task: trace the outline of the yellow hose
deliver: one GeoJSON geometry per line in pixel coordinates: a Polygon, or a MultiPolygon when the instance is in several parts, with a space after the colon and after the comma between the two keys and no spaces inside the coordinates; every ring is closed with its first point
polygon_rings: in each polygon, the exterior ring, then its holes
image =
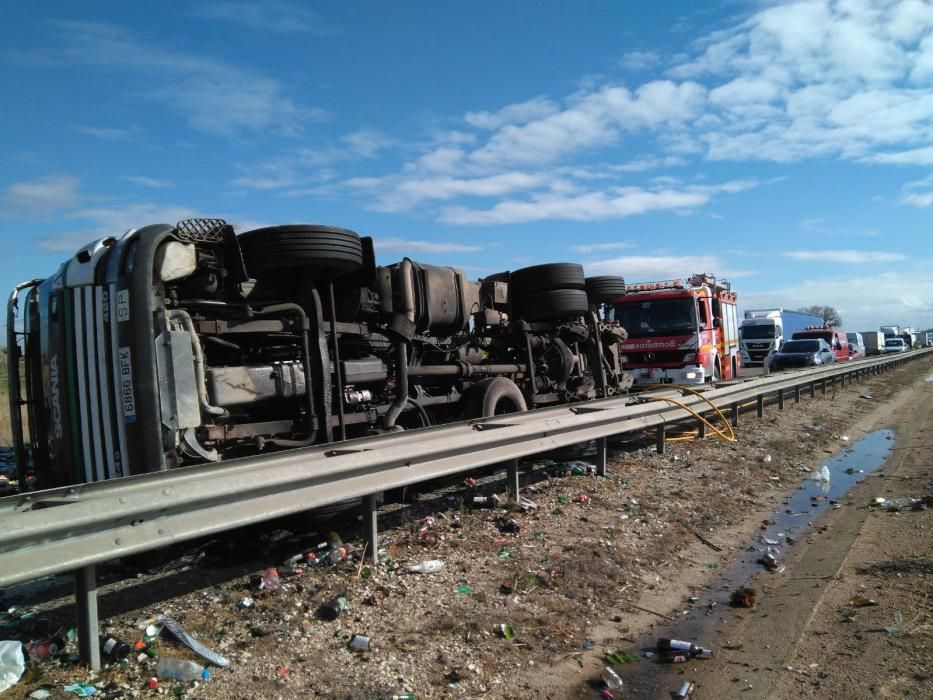
{"type": "MultiPolygon", "coordinates": [[[[661,397],[641,396],[644,401],[664,401],[682,408],[707,426],[713,433],[726,442],[735,442],[736,438],[730,422],[719,408],[699,392],[689,387],[670,384],[661,384],[657,385],[650,385],[646,388],[658,387],[656,388],[683,390],[700,398],[709,405],[719,418],[725,430],[710,422],[703,416],[682,402],[670,397],[661,397]]],[[[665,439],[669,441],[686,441],[696,439],[699,435],[699,430],[692,429],[670,438],[665,439]]]]}

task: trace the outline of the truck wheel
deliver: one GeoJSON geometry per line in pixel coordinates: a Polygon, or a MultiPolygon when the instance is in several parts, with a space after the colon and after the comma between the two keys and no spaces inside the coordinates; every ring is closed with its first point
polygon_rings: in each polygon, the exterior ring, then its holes
{"type": "Polygon", "coordinates": [[[319,225],[287,225],[258,229],[240,234],[238,239],[248,273],[255,277],[286,268],[309,268],[314,275],[324,279],[331,279],[357,270],[363,265],[363,253],[361,239],[355,232],[345,229],[319,225]]]}
{"type": "Polygon", "coordinates": [[[576,317],[588,313],[589,303],[586,292],[579,289],[559,289],[533,293],[513,298],[513,312],[517,318],[532,321],[547,320],[576,317]]]}
{"type": "Polygon", "coordinates": [[[518,386],[508,378],[502,377],[493,377],[481,381],[471,387],[464,398],[464,414],[466,418],[481,418],[526,411],[527,405],[524,396],[518,386]]]}
{"type": "Polygon", "coordinates": [[[533,266],[520,269],[512,272],[510,280],[511,293],[517,295],[528,295],[536,292],[554,290],[585,290],[585,279],[582,266],[575,263],[554,263],[533,266]]]}
{"type": "Polygon", "coordinates": [[[620,276],[595,276],[585,278],[585,286],[587,294],[591,302],[597,303],[605,301],[612,301],[626,293],[625,279],[620,276]]]}

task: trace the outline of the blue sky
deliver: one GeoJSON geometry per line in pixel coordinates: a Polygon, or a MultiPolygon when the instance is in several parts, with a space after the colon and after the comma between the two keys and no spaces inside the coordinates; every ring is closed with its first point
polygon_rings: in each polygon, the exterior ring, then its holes
{"type": "Polygon", "coordinates": [[[933,328],[933,3],[914,0],[695,3],[551,2],[249,2],[209,0],[189,3],[44,2],[0,4],[0,241],[0,287],[49,274],[82,244],[135,227],[199,215],[222,216],[242,229],[277,223],[310,222],[344,226],[375,238],[380,262],[412,259],[463,267],[471,277],[546,261],[580,261],[589,274],[619,274],[634,282],[707,271],[731,278],[744,308],[829,304],[839,308],[848,330],[868,330],[889,322],[933,328]]]}

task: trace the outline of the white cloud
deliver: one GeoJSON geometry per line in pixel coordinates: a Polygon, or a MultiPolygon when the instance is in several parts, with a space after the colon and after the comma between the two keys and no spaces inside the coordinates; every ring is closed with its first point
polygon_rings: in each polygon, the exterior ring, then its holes
{"type": "Polygon", "coordinates": [[[698,138],[707,145],[707,156],[715,160],[769,160],[784,162],[827,156],[883,162],[913,162],[924,153],[902,148],[882,158],[875,152],[888,146],[928,143],[933,135],[933,98],[922,69],[926,43],[933,27],[933,12],[915,2],[832,2],[828,0],[810,0],[773,5],[757,11],[735,26],[700,39],[701,55],[670,70],[669,75],[678,79],[705,77],[727,81],[711,89],[709,99],[714,111],[698,129],[698,138]],[[919,54],[913,44],[925,35],[919,54]]]}
{"type": "Polygon", "coordinates": [[[507,106],[495,112],[484,111],[467,113],[464,117],[464,121],[469,125],[475,128],[496,130],[508,125],[525,123],[545,117],[555,113],[559,108],[557,104],[547,97],[540,96],[527,101],[507,106]]]}
{"type": "Polygon", "coordinates": [[[336,27],[310,8],[302,4],[285,2],[278,0],[265,0],[261,3],[231,0],[216,0],[195,5],[189,10],[189,14],[206,19],[226,21],[256,32],[282,34],[293,34],[302,33],[323,37],[336,34],[336,27]]]}
{"type": "Polygon", "coordinates": [[[343,136],[340,138],[348,147],[352,152],[362,157],[371,158],[377,155],[379,151],[394,144],[394,139],[385,135],[378,131],[373,129],[361,129],[343,136]]]}
{"type": "Polygon", "coordinates": [[[765,308],[772,307],[801,308],[816,304],[834,306],[842,316],[844,328],[850,331],[877,330],[880,325],[889,324],[908,325],[920,328],[933,328],[933,278],[929,275],[930,261],[918,261],[915,267],[907,268],[902,264],[897,271],[881,271],[873,273],[870,280],[871,290],[870,304],[859,291],[866,288],[866,279],[864,275],[849,277],[841,275],[832,276],[822,275],[815,279],[804,280],[762,292],[744,293],[739,287],[738,295],[741,308],[765,308]]]}
{"type": "Polygon", "coordinates": [[[650,255],[628,256],[590,261],[583,263],[588,275],[622,275],[630,284],[668,279],[684,279],[694,274],[710,271],[717,271],[721,277],[732,277],[741,276],[742,272],[730,270],[729,262],[715,255],[650,255]]]}
{"type": "Polygon", "coordinates": [[[918,148],[905,150],[896,152],[889,152],[879,153],[865,159],[875,163],[905,165],[933,165],[933,146],[927,146],[918,148]]]}
{"type": "Polygon", "coordinates": [[[138,127],[117,128],[111,127],[83,126],[78,125],[71,127],[76,131],[95,138],[106,141],[128,141],[138,137],[142,134],[142,130],[138,127]]]}
{"type": "Polygon", "coordinates": [[[440,222],[461,225],[523,223],[546,220],[591,221],[618,219],[660,210],[675,210],[701,206],[710,200],[708,193],[669,190],[651,191],[634,187],[627,187],[610,190],[568,195],[546,193],[532,196],[529,200],[504,200],[488,209],[471,209],[461,206],[448,207],[441,212],[440,222]]]}
{"type": "Polygon", "coordinates": [[[903,187],[904,194],[901,199],[901,203],[921,208],[925,208],[933,206],[933,174],[921,180],[906,183],[903,187]]]}
{"type": "Polygon", "coordinates": [[[850,250],[802,250],[786,252],[781,256],[801,262],[808,262],[854,264],[898,262],[907,259],[904,254],[885,251],[873,251],[849,249],[850,250]]]}
{"type": "Polygon", "coordinates": [[[87,222],[81,229],[39,238],[39,247],[46,250],[73,252],[89,242],[108,236],[117,236],[132,228],[139,228],[147,225],[163,223],[173,225],[180,220],[199,216],[197,210],[180,205],[147,203],[136,203],[118,207],[93,207],[74,210],[67,213],[63,218],[87,222]]]}
{"type": "MultiPolygon", "coordinates": [[[[299,185],[309,165],[291,155],[290,166],[249,171],[237,183],[251,188],[288,189],[291,195],[354,196],[366,207],[389,212],[414,210],[448,224],[475,225],[551,220],[600,221],[651,211],[693,212],[719,194],[740,192],[759,182],[742,178],[709,190],[671,179],[637,182],[635,174],[707,161],[795,163],[806,159],[845,160],[867,164],[933,164],[933,12],[930,4],[908,0],[798,0],[750,4],[739,23],[699,38],[687,53],[662,62],[672,66],[661,78],[638,85],[611,83],[604,75],[590,74],[567,96],[539,95],[491,110],[471,110],[464,115],[457,131],[445,131],[451,121],[429,117],[431,133],[415,156],[393,172],[359,172],[325,188],[299,185]],[[490,200],[475,204],[467,200],[480,197],[490,200]]],[[[659,56],[637,50],[621,57],[620,65],[639,70],[661,64],[659,56]]],[[[381,134],[372,139],[358,133],[355,156],[370,157],[384,147],[381,134]]],[[[912,190],[902,195],[904,204],[930,206],[926,191],[912,190]]],[[[317,155],[333,164],[348,159],[335,155],[342,149],[325,149],[317,155]]],[[[852,230],[837,235],[870,235],[852,230]]],[[[345,137],[343,150],[354,149],[345,137]]]]}
{"type": "Polygon", "coordinates": [[[482,250],[482,246],[454,242],[436,241],[412,240],[397,238],[383,238],[375,237],[374,246],[378,252],[396,251],[405,252],[436,253],[445,253],[452,252],[461,253],[476,252],[482,250]]]}
{"type": "Polygon", "coordinates": [[[31,181],[17,182],[9,185],[3,195],[4,209],[11,215],[28,217],[49,215],[76,206],[79,201],[78,187],[79,178],[71,176],[48,176],[31,181]]]}
{"type": "Polygon", "coordinates": [[[458,197],[496,197],[515,191],[539,187],[547,182],[547,176],[515,172],[505,172],[501,174],[478,178],[457,178],[445,175],[374,178],[352,178],[345,183],[349,188],[365,193],[370,191],[375,198],[371,205],[375,210],[391,212],[409,211],[425,201],[443,201],[458,197]]]}
{"type": "Polygon", "coordinates": [[[106,23],[71,21],[60,21],[62,50],[61,59],[75,65],[93,65],[118,73],[130,73],[139,77],[136,95],[139,99],[156,100],[185,117],[190,126],[205,133],[224,136],[234,136],[244,131],[273,131],[286,134],[297,134],[306,122],[327,120],[329,113],[318,107],[301,105],[287,95],[285,86],[277,80],[216,60],[159,45],[151,45],[122,28],[106,23]]]}
{"type": "Polygon", "coordinates": [[[678,84],[668,81],[657,81],[643,84],[633,93],[621,86],[608,86],[578,98],[566,109],[520,126],[508,125],[493,134],[486,144],[471,153],[469,158],[477,165],[496,168],[502,164],[540,164],[551,163],[577,151],[609,146],[616,143],[622,132],[682,124],[698,113],[705,99],[705,89],[697,83],[690,82],[678,84]]]}
{"type": "Polygon", "coordinates": [[[175,187],[175,183],[167,180],[162,180],[144,176],[121,176],[120,179],[144,187],[155,189],[170,189],[175,187]]]}
{"type": "Polygon", "coordinates": [[[596,243],[575,245],[570,247],[574,251],[586,254],[594,252],[600,252],[612,250],[625,249],[636,247],[636,244],[626,241],[617,241],[619,242],[596,243]]]}
{"type": "Polygon", "coordinates": [[[633,51],[624,54],[619,61],[620,66],[625,69],[635,71],[646,70],[656,66],[660,61],[660,57],[656,52],[650,51],[633,51]]]}
{"type": "Polygon", "coordinates": [[[609,166],[609,170],[616,172],[627,172],[632,173],[668,167],[682,166],[686,164],[686,160],[678,156],[649,156],[640,156],[626,163],[609,166]]]}
{"type": "Polygon", "coordinates": [[[878,229],[866,227],[839,227],[829,222],[823,218],[814,218],[805,220],[800,223],[800,228],[804,230],[818,233],[822,236],[840,238],[851,238],[876,237],[882,234],[878,229]]]}

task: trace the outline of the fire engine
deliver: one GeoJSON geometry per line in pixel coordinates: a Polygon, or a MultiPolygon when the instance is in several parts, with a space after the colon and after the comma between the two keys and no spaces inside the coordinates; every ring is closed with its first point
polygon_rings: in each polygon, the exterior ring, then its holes
{"type": "Polygon", "coordinates": [[[665,383],[698,384],[736,378],[740,364],[736,297],[729,282],[716,279],[712,274],[697,274],[686,280],[671,280],[629,285],[625,296],[616,299],[611,310],[612,319],[625,327],[629,338],[621,346],[628,360],[627,369],[638,385],[665,383]]]}

